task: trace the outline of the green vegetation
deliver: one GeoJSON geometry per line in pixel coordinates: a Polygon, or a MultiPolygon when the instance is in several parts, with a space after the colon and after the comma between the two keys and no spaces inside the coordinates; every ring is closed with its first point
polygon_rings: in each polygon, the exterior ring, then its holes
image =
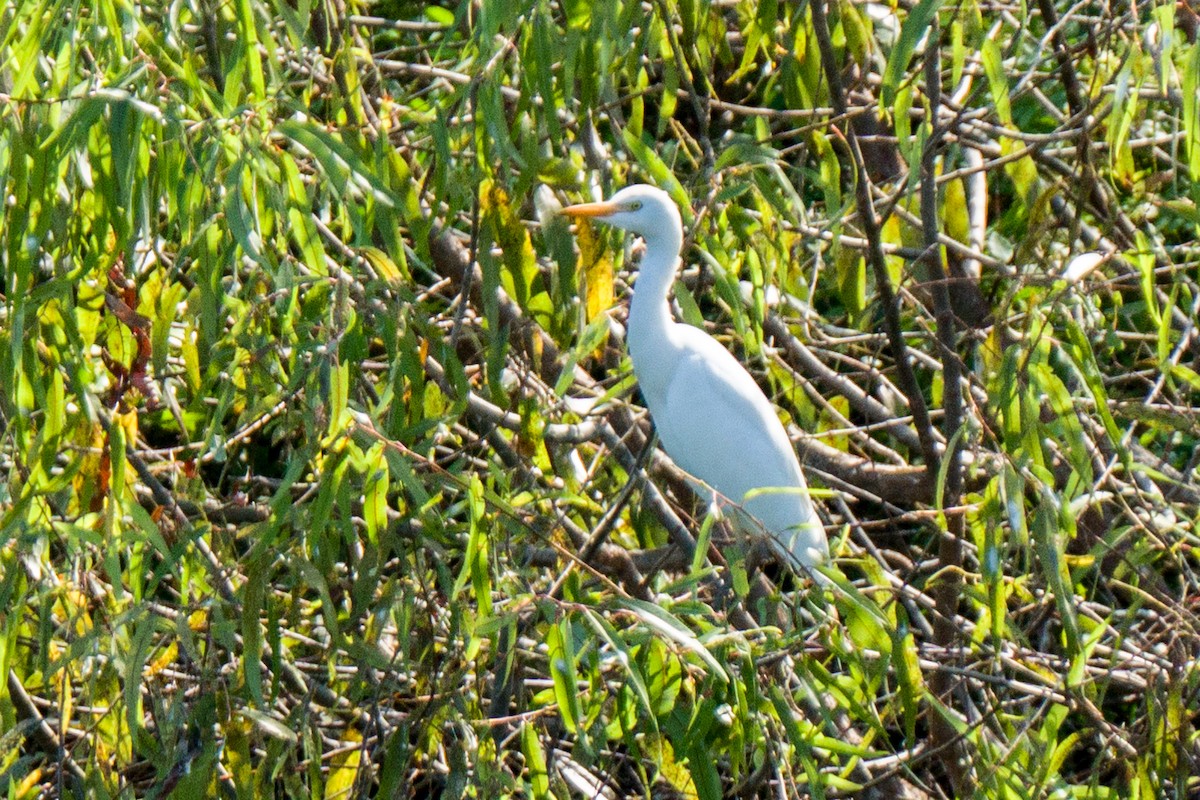
{"type": "Polygon", "coordinates": [[[0,785],[7,798],[778,797],[1185,798],[1198,792],[1198,539],[1200,230],[1200,48],[1194,3],[992,5],[921,0],[898,10],[865,2],[472,0],[442,7],[400,0],[185,0],[163,3],[18,1],[0,9],[0,785]],[[658,183],[684,204],[689,234],[677,296],[683,318],[711,330],[746,361],[794,429],[845,577],[828,598],[729,541],[667,461],[653,457],[618,326],[634,255],[607,231],[570,229],[552,210],[639,181],[658,183]]]}

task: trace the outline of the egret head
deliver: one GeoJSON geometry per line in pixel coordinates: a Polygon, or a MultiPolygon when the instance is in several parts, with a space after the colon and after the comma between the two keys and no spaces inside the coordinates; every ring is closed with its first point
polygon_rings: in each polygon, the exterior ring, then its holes
{"type": "Polygon", "coordinates": [[[586,217],[631,232],[648,240],[682,230],[679,208],[666,192],[648,185],[636,184],[623,188],[606,201],[569,206],[562,210],[563,214],[574,217],[586,217]]]}

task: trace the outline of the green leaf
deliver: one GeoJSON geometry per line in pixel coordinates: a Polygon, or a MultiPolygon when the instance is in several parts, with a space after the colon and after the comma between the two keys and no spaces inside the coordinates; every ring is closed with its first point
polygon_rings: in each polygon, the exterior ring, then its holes
{"type": "Polygon", "coordinates": [[[555,697],[563,723],[567,730],[579,737],[581,742],[587,739],[586,730],[582,726],[584,717],[579,697],[578,686],[579,679],[575,663],[576,659],[570,623],[567,618],[549,626],[546,635],[547,654],[555,697]]]}
{"type": "Polygon", "coordinates": [[[1138,117],[1138,93],[1134,84],[1131,64],[1127,63],[1116,77],[1113,98],[1113,116],[1117,123],[1107,126],[1107,141],[1109,145],[1109,161],[1115,177],[1126,182],[1132,180],[1134,176],[1133,154],[1129,146],[1129,137],[1133,126],[1138,117]]]}
{"type": "Polygon", "coordinates": [[[648,181],[667,192],[679,206],[685,227],[693,222],[693,216],[688,195],[674,174],[673,170],[644,142],[627,127],[621,132],[625,145],[648,175],[648,181]]]}
{"type": "Polygon", "coordinates": [[[269,563],[265,557],[254,562],[247,571],[247,581],[244,594],[242,613],[242,624],[243,650],[241,659],[243,678],[254,704],[260,708],[265,708],[261,664],[263,641],[263,633],[260,618],[266,596],[266,590],[269,584],[270,572],[267,568],[269,563]]]}
{"type": "Polygon", "coordinates": [[[992,102],[998,117],[1003,125],[1009,126],[1013,124],[1007,77],[1002,61],[1002,54],[999,46],[993,39],[984,39],[980,47],[980,56],[987,80],[992,102]]]}
{"type": "Polygon", "coordinates": [[[1082,642],[1076,609],[1076,601],[1065,557],[1064,543],[1072,538],[1075,526],[1073,516],[1063,512],[1059,498],[1045,485],[1039,487],[1039,505],[1035,514],[1033,529],[1034,539],[1043,575],[1051,592],[1061,619],[1063,639],[1067,652],[1074,656],[1082,651],[1082,642]]]}
{"type": "Polygon", "coordinates": [[[380,180],[376,174],[368,169],[360,157],[339,138],[310,124],[292,120],[285,120],[277,125],[275,130],[302,147],[315,157],[325,173],[333,182],[338,193],[354,192],[363,193],[388,208],[393,208],[396,204],[393,194],[380,180]]]}
{"type": "Polygon", "coordinates": [[[251,0],[237,0],[236,6],[239,31],[239,56],[247,61],[252,101],[261,101],[267,98],[266,82],[264,75],[262,58],[259,52],[259,40],[257,27],[254,17],[254,6],[251,0]]]}
{"type": "MultiPolygon", "coordinates": [[[[920,0],[916,7],[911,10],[902,25],[899,37],[888,59],[883,78],[881,90],[881,102],[884,108],[891,108],[907,71],[909,62],[918,44],[925,36],[941,5],[942,0],[920,0]]],[[[926,47],[939,47],[940,42],[926,42],[926,47]]]]}
{"type": "Polygon", "coordinates": [[[657,732],[657,722],[646,678],[639,666],[635,657],[610,623],[602,616],[589,609],[583,609],[584,618],[612,652],[618,654],[618,661],[643,711],[638,718],[648,731],[657,732]]]}
{"type": "Polygon", "coordinates": [[[521,749],[525,759],[525,769],[529,777],[533,796],[537,800],[544,800],[551,797],[550,790],[550,777],[547,762],[535,727],[529,723],[523,723],[520,728],[521,749]]]}
{"type": "Polygon", "coordinates": [[[724,682],[729,682],[730,677],[726,670],[707,648],[681,621],[657,605],[633,598],[625,598],[621,604],[630,610],[652,630],[697,656],[700,661],[705,665],[711,674],[724,682]]]}
{"type": "Polygon", "coordinates": [[[385,451],[386,442],[380,441],[371,447],[365,458],[367,473],[364,490],[363,505],[363,513],[369,539],[374,544],[378,544],[380,535],[386,530],[388,522],[387,512],[389,508],[387,496],[390,486],[390,476],[385,451]]]}
{"type": "Polygon", "coordinates": [[[426,4],[423,9],[424,14],[429,20],[450,28],[455,24],[455,16],[453,12],[448,9],[434,5],[426,4]]]}
{"type": "Polygon", "coordinates": [[[226,185],[224,209],[231,233],[246,255],[267,269],[272,269],[272,265],[264,253],[264,248],[258,225],[256,210],[252,210],[243,193],[244,161],[239,161],[230,172],[229,181],[226,185]]]}
{"type": "Polygon", "coordinates": [[[687,765],[696,789],[696,796],[702,800],[720,800],[724,797],[721,781],[716,767],[716,763],[706,745],[699,739],[694,739],[688,751],[688,760],[687,765]]]}
{"type": "Polygon", "coordinates": [[[1200,181],[1200,41],[1192,43],[1190,55],[1185,66],[1182,70],[1182,109],[1181,116],[1185,138],[1185,150],[1190,178],[1193,182],[1200,181]]]}
{"type": "Polygon", "coordinates": [[[313,221],[311,205],[296,162],[288,153],[281,153],[278,160],[285,180],[288,224],[288,233],[299,249],[303,263],[317,274],[325,274],[328,269],[325,259],[325,253],[319,233],[313,221]]]}
{"type": "Polygon", "coordinates": [[[267,713],[250,708],[243,708],[239,710],[239,714],[250,722],[260,731],[273,739],[290,744],[296,744],[299,740],[298,734],[282,721],[267,713]]]}

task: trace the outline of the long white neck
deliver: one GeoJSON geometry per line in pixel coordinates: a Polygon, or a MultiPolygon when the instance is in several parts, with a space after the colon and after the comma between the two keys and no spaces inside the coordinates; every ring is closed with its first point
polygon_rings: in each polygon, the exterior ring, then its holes
{"type": "Polygon", "coordinates": [[[670,330],[675,323],[672,317],[668,299],[678,266],[683,234],[675,230],[663,230],[651,241],[647,241],[634,289],[628,324],[628,344],[635,371],[645,393],[649,395],[657,392],[663,371],[671,369],[671,363],[662,359],[668,355],[672,341],[670,330]]]}

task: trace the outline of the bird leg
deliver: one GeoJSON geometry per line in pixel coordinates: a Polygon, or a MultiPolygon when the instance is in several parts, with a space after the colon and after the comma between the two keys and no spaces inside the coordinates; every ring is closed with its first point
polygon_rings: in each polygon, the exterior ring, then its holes
{"type": "Polygon", "coordinates": [[[769,543],[761,539],[750,540],[748,550],[742,548],[747,539],[739,533],[732,518],[727,515],[720,515],[714,525],[713,543],[725,559],[724,575],[719,585],[735,595],[732,599],[724,596],[717,598],[730,615],[737,609],[745,617],[739,626],[748,622],[756,626],[775,625],[785,629],[791,627],[782,604],[778,602],[778,589],[763,572],[761,566],[777,559],[769,543]],[[737,597],[731,572],[734,563],[739,560],[743,561],[749,588],[745,597],[737,597]]]}

